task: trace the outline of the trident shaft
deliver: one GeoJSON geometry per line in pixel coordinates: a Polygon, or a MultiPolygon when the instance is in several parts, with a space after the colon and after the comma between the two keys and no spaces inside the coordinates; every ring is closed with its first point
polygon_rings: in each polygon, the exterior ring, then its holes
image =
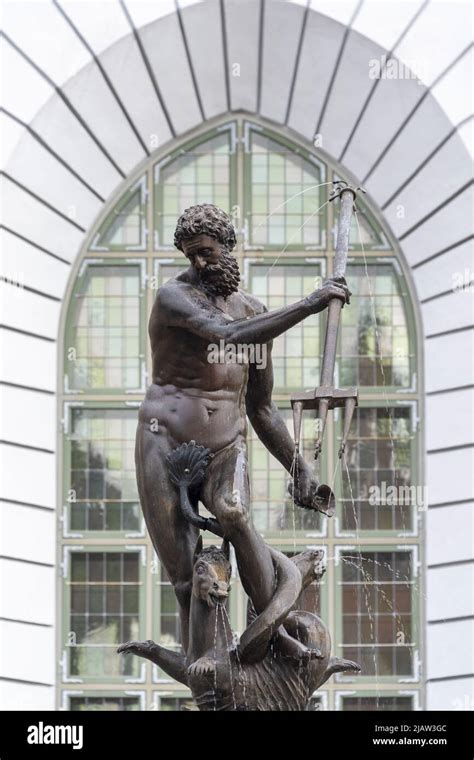
{"type": "MultiPolygon", "coordinates": [[[[340,459],[344,452],[355,407],[358,403],[358,388],[335,389],[334,384],[334,374],[340,317],[343,304],[340,299],[334,298],[328,304],[326,331],[319,387],[311,391],[293,395],[291,399],[293,414],[295,444],[296,452],[300,450],[302,415],[304,410],[313,409],[317,410],[319,422],[317,439],[315,445],[314,457],[316,460],[321,452],[328,413],[329,410],[338,407],[344,407],[344,419],[342,439],[339,454],[340,459]]],[[[355,201],[358,191],[366,192],[361,188],[355,188],[342,181],[334,182],[335,187],[332,192],[329,201],[340,200],[340,208],[333,278],[345,276],[352,214],[355,209],[355,201]]]]}

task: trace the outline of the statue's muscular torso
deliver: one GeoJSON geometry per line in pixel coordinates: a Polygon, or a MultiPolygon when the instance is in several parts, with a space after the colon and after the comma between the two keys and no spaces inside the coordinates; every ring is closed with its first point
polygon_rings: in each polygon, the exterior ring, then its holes
{"type": "Polygon", "coordinates": [[[186,272],[163,286],[158,292],[149,324],[153,366],[152,381],[140,410],[140,421],[149,425],[154,420],[158,421],[159,430],[173,446],[193,440],[215,452],[230,444],[246,432],[245,398],[249,374],[248,363],[210,363],[209,358],[210,339],[203,338],[191,331],[186,319],[178,326],[170,326],[169,310],[163,303],[171,300],[179,312],[180,298],[191,299],[196,311],[220,322],[244,319],[264,311],[263,305],[255,298],[239,290],[225,300],[220,297],[211,299],[189,281],[186,272]],[[165,288],[168,299],[159,298],[165,288]]]}

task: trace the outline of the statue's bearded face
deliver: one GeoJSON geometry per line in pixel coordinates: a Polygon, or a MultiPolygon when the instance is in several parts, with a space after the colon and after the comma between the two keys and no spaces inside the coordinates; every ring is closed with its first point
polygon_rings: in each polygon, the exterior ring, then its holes
{"type": "Polygon", "coordinates": [[[202,234],[185,239],[182,244],[183,251],[197,272],[201,287],[206,294],[213,296],[221,296],[225,298],[237,291],[240,283],[240,272],[236,258],[220,243],[210,236],[202,234]]]}

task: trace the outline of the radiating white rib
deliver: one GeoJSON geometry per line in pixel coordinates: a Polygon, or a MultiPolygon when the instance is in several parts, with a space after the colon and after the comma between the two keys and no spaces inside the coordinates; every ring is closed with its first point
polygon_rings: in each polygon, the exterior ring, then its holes
{"type": "Polygon", "coordinates": [[[340,23],[347,25],[351,18],[358,3],[358,0],[343,0],[336,2],[333,0],[311,0],[310,9],[327,16],[340,23]]]}
{"type": "Polygon", "coordinates": [[[119,3],[111,0],[96,0],[92,2],[83,2],[83,0],[59,0],[59,4],[79,31],[89,44],[96,54],[100,53],[118,40],[130,33],[130,26],[119,3]]]}
{"type": "Polygon", "coordinates": [[[474,157],[474,118],[472,118],[467,122],[457,131],[466,148],[471,156],[474,157]]]}
{"type": "Polygon", "coordinates": [[[391,50],[400,36],[412,20],[425,0],[408,0],[404,2],[397,0],[366,0],[362,6],[353,23],[353,29],[376,42],[387,50],[391,50]]]}
{"type": "Polygon", "coordinates": [[[56,84],[60,85],[71,77],[90,61],[90,54],[81,43],[73,31],[52,3],[35,2],[26,4],[20,3],[4,3],[3,12],[4,17],[3,22],[5,32],[56,84]]]}
{"type": "Polygon", "coordinates": [[[176,7],[174,0],[159,0],[159,3],[154,0],[125,0],[125,4],[136,28],[149,24],[157,19],[175,12],[176,7]]]}
{"type": "Polygon", "coordinates": [[[25,132],[25,128],[4,114],[0,112],[0,133],[2,138],[0,141],[0,168],[5,169],[9,157],[12,153],[21,138],[25,132]]]}
{"type": "Polygon", "coordinates": [[[457,124],[469,116],[473,114],[473,100],[472,96],[473,88],[474,52],[472,47],[449,72],[441,79],[439,83],[432,88],[432,94],[453,124],[457,124]]]}
{"type": "Polygon", "coordinates": [[[4,39],[0,39],[0,56],[4,71],[9,71],[9,76],[4,76],[2,84],[2,106],[24,121],[29,123],[53,93],[53,89],[29,63],[4,39]]]}
{"type": "Polygon", "coordinates": [[[472,35],[472,12],[470,3],[460,2],[444,2],[436,0],[425,8],[400,44],[396,51],[397,57],[413,70],[424,84],[430,86],[441,72],[455,59],[458,54],[470,44],[472,35]]]}

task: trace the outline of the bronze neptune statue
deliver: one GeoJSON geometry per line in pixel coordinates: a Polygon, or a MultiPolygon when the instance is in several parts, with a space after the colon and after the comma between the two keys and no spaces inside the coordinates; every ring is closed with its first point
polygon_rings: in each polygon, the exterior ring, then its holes
{"type": "Polygon", "coordinates": [[[262,442],[292,476],[291,492],[297,506],[333,515],[335,498],[328,486],[319,484],[298,451],[272,398],[273,376],[271,356],[272,340],[309,316],[325,309],[334,298],[348,304],[350,294],[343,276],[331,279],[300,302],[269,312],[257,298],[239,289],[240,275],[237,261],[231,252],[237,240],[230,218],[211,203],[189,207],[176,222],[175,245],[190,260],[188,269],[158,289],[149,324],[153,366],[152,382],[140,409],[136,443],[136,470],[141,505],[153,545],[172,582],[179,608],[183,653],[169,651],[151,641],[123,643],[118,652],[137,654],[159,664],[169,675],[189,687],[200,710],[304,710],[312,694],[334,671],[360,670],[356,663],[330,658],[330,636],[319,616],[297,609],[302,590],[322,574],[322,553],[309,551],[290,559],[266,544],[253,526],[249,512],[250,498],[246,441],[247,417],[262,442]],[[236,643],[224,610],[230,582],[229,543],[233,546],[242,584],[249,601],[247,628],[236,643]],[[223,539],[222,548],[203,548],[199,530],[209,530],[223,539]],[[210,361],[210,351],[217,346],[234,348],[236,360],[210,361]],[[259,365],[246,359],[241,346],[259,347],[266,361],[259,365]],[[204,505],[213,518],[199,515],[199,502],[204,505]]]}

